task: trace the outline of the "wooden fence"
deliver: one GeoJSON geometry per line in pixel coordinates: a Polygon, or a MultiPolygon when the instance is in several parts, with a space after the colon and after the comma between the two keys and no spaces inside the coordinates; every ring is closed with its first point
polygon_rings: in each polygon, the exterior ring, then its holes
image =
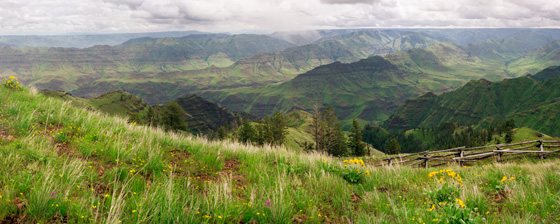
{"type": "Polygon", "coordinates": [[[501,144],[484,146],[467,148],[465,146],[442,150],[430,151],[426,151],[388,158],[382,160],[380,164],[374,164],[379,166],[386,165],[390,165],[388,166],[399,164],[401,165],[412,166],[423,164],[425,168],[444,165],[456,162],[463,166],[466,162],[476,162],[491,157],[496,156],[498,162],[502,161],[503,157],[507,156],[533,153],[538,155],[542,160],[547,155],[554,153],[560,153],[560,150],[551,150],[549,149],[560,148],[560,141],[531,140],[533,141],[529,141],[510,144],[501,144]],[[530,150],[531,148],[535,148],[535,150],[530,150]]]}

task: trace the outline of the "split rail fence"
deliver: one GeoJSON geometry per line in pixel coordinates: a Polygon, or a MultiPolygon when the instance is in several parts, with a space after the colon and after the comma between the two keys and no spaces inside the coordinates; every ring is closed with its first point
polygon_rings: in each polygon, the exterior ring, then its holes
{"type": "Polygon", "coordinates": [[[375,165],[381,166],[392,165],[419,166],[423,164],[425,168],[445,165],[451,163],[459,163],[461,166],[468,162],[475,162],[495,156],[497,157],[497,161],[501,162],[504,157],[508,156],[524,154],[537,154],[541,159],[545,159],[546,155],[556,153],[560,153],[560,150],[550,150],[553,149],[560,148],[560,141],[533,140],[529,141],[510,144],[501,144],[484,146],[467,148],[465,146],[442,150],[426,151],[399,156],[383,159],[381,163],[375,165]]]}

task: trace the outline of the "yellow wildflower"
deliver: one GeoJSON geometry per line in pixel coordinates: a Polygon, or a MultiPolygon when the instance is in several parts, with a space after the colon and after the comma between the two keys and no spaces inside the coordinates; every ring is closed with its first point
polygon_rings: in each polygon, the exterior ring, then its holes
{"type": "Polygon", "coordinates": [[[435,206],[435,204],[432,204],[432,207],[427,211],[431,211],[430,212],[434,210],[435,206]]]}
{"type": "Polygon", "coordinates": [[[462,207],[460,208],[464,208],[466,206],[462,200],[458,198],[456,198],[456,202],[462,207]]]}
{"type": "Polygon", "coordinates": [[[507,176],[504,176],[501,180],[500,182],[503,182],[507,180],[508,179],[507,176]]]}

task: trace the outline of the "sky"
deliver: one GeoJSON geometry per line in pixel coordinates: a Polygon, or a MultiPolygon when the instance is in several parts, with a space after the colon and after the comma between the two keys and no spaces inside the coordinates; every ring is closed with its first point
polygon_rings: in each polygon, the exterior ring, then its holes
{"type": "Polygon", "coordinates": [[[242,32],[261,33],[277,31],[294,31],[316,29],[357,28],[526,28],[560,28],[560,0],[554,0],[27,0],[0,0],[0,35],[13,35],[23,34],[50,35],[76,33],[111,33],[177,31],[196,30],[208,32],[225,32],[238,33],[242,32]]]}

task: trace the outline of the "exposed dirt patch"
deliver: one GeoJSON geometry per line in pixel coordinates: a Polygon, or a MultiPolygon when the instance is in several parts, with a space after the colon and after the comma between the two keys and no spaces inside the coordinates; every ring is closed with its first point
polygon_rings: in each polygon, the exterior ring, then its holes
{"type": "Polygon", "coordinates": [[[8,134],[7,130],[1,129],[0,130],[0,139],[4,139],[10,141],[14,140],[15,139],[14,136],[8,134]]]}
{"type": "Polygon", "coordinates": [[[14,224],[27,223],[27,219],[25,214],[23,215],[16,214],[12,214],[12,215],[7,216],[3,219],[5,220],[0,220],[0,224],[14,224]]]}
{"type": "Polygon", "coordinates": [[[302,223],[309,219],[309,217],[308,217],[304,214],[303,214],[298,217],[294,218],[294,223],[302,223]]]}
{"type": "Polygon", "coordinates": [[[355,193],[351,195],[351,201],[355,203],[359,202],[363,199],[362,198],[359,194],[355,193]]]}
{"type": "Polygon", "coordinates": [[[110,186],[109,188],[108,184],[96,183],[94,183],[92,187],[92,185],[89,186],[90,189],[94,189],[97,195],[102,195],[109,194],[110,192],[110,186]]]}
{"type": "Polygon", "coordinates": [[[66,142],[59,144],[55,144],[56,149],[57,147],[57,152],[59,156],[65,155],[69,156],[73,156],[75,152],[75,149],[70,146],[68,142],[66,142]]]}
{"type": "Polygon", "coordinates": [[[227,159],[225,162],[224,166],[222,170],[225,171],[234,172],[239,170],[240,164],[239,166],[240,162],[238,160],[234,159],[227,159]]]}
{"type": "Polygon", "coordinates": [[[195,176],[196,180],[203,181],[214,181],[218,180],[218,177],[216,176],[211,175],[206,172],[202,171],[200,172],[198,172],[195,176]]]}
{"type": "Polygon", "coordinates": [[[189,176],[188,172],[189,162],[190,155],[188,152],[184,151],[177,150],[173,150],[168,152],[166,157],[170,162],[170,164],[174,167],[173,172],[175,174],[181,176],[189,176]]]}
{"type": "Polygon", "coordinates": [[[226,159],[224,163],[224,168],[223,166],[222,171],[218,172],[218,174],[220,178],[224,178],[231,177],[232,181],[234,181],[236,186],[236,188],[241,189],[244,187],[244,183],[246,179],[246,177],[239,172],[241,164],[237,159],[226,159]]]}
{"type": "Polygon", "coordinates": [[[493,200],[496,203],[501,203],[503,202],[508,198],[509,192],[508,190],[502,190],[495,193],[487,193],[493,200]]]}
{"type": "Polygon", "coordinates": [[[53,217],[52,219],[53,223],[68,223],[67,216],[62,216],[58,213],[56,213],[53,217]]]}
{"type": "Polygon", "coordinates": [[[101,180],[102,179],[103,179],[108,171],[112,169],[116,165],[114,164],[109,163],[105,164],[101,164],[98,160],[98,158],[99,157],[96,156],[92,157],[93,161],[91,165],[93,167],[95,167],[97,174],[101,180]]]}
{"type": "Polygon", "coordinates": [[[45,130],[45,134],[50,134],[55,133],[63,128],[63,126],[61,125],[54,125],[56,126],[51,126],[46,128],[45,130]]]}
{"type": "Polygon", "coordinates": [[[26,204],[18,198],[17,198],[11,202],[14,206],[18,209],[16,214],[12,214],[5,217],[4,220],[0,220],[0,224],[17,223],[27,223],[28,221],[25,214],[24,215],[24,211],[26,208],[26,204]]]}
{"type": "Polygon", "coordinates": [[[381,187],[376,189],[379,191],[382,192],[387,192],[390,190],[386,187],[381,187]]]}

